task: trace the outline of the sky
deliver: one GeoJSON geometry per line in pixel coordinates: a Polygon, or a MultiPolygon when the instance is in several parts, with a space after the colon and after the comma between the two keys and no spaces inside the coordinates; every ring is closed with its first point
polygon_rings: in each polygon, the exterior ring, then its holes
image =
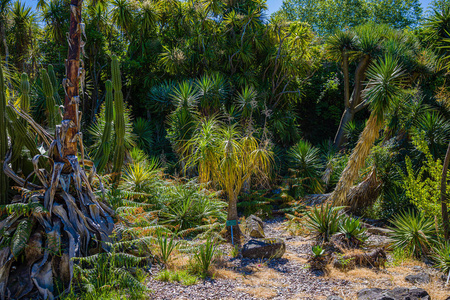
{"type": "MultiPolygon", "coordinates": [[[[268,8],[269,6],[269,11],[268,15],[276,11],[280,8],[283,1],[281,0],[267,0],[268,8]]],[[[35,7],[37,0],[25,0],[26,4],[30,6],[35,7]]],[[[432,0],[420,0],[420,1],[425,10],[427,6],[431,1],[432,0]]]]}

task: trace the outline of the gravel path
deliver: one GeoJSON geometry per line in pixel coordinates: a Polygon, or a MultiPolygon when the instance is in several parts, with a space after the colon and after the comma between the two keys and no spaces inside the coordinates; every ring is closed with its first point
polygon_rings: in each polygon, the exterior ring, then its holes
{"type": "Polygon", "coordinates": [[[218,278],[202,281],[195,285],[185,286],[180,284],[157,281],[153,277],[149,279],[148,287],[155,292],[151,295],[152,299],[244,299],[324,299],[331,295],[349,295],[352,289],[349,281],[329,278],[315,274],[307,268],[306,261],[311,248],[310,241],[303,237],[298,236],[292,237],[287,235],[281,228],[283,219],[276,219],[265,222],[264,229],[267,237],[279,237],[285,239],[287,249],[284,258],[265,261],[236,258],[224,256],[224,268],[218,270],[218,278]],[[228,276],[220,276],[224,273],[228,276]]]}

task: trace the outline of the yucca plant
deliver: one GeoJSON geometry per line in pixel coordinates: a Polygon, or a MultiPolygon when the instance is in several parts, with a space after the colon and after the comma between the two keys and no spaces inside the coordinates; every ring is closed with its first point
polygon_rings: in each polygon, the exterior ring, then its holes
{"type": "Polygon", "coordinates": [[[121,179],[119,186],[120,189],[133,192],[142,193],[151,193],[151,188],[158,179],[158,174],[161,170],[159,167],[159,161],[154,158],[149,160],[146,159],[142,161],[138,162],[135,161],[127,165],[124,169],[124,173],[121,179]]]}
{"type": "Polygon", "coordinates": [[[164,235],[160,232],[158,232],[157,239],[157,244],[159,247],[159,258],[165,267],[167,267],[170,261],[170,258],[173,251],[178,247],[179,243],[179,241],[175,240],[176,236],[173,236],[169,239],[166,233],[164,235]]]}
{"type": "Polygon", "coordinates": [[[305,213],[306,218],[305,219],[306,224],[305,225],[315,236],[319,241],[324,242],[328,242],[333,234],[337,233],[339,231],[339,227],[342,216],[341,211],[344,207],[335,207],[328,203],[320,206],[313,207],[313,208],[305,213]]]}
{"type": "Polygon", "coordinates": [[[221,105],[226,99],[229,93],[227,83],[223,76],[219,74],[214,74],[212,75],[205,75],[196,80],[196,86],[198,90],[199,96],[199,107],[201,111],[204,116],[210,115],[219,111],[221,105]]]}
{"type": "Polygon", "coordinates": [[[391,222],[392,226],[389,228],[392,230],[391,237],[394,241],[394,246],[397,248],[406,249],[412,253],[414,257],[420,258],[423,255],[429,254],[430,248],[436,241],[435,234],[434,219],[426,217],[420,213],[409,210],[409,211],[401,213],[392,219],[391,222]]]}
{"type": "Polygon", "coordinates": [[[366,241],[368,237],[366,234],[367,229],[361,226],[360,220],[351,217],[347,217],[342,219],[339,225],[339,233],[343,235],[347,247],[360,247],[366,241]]]}
{"type": "Polygon", "coordinates": [[[309,257],[308,262],[310,265],[311,269],[316,270],[326,271],[326,267],[328,262],[328,260],[326,256],[326,252],[321,245],[313,245],[311,251],[312,249],[312,254],[310,258],[309,257]]]}
{"type": "Polygon", "coordinates": [[[217,250],[217,246],[214,240],[208,238],[204,244],[199,245],[197,252],[194,255],[193,262],[191,262],[191,266],[194,272],[199,274],[203,279],[209,275],[211,266],[214,261],[216,254],[217,250]]]}
{"type": "Polygon", "coordinates": [[[320,150],[317,148],[312,146],[309,142],[301,140],[287,151],[287,156],[289,169],[292,179],[291,179],[293,188],[296,195],[294,196],[302,196],[306,193],[320,193],[324,190],[322,181],[321,180],[321,175],[323,167],[324,167],[320,157],[320,150]]]}
{"type": "Polygon", "coordinates": [[[325,250],[319,245],[316,245],[312,246],[312,249],[313,257],[318,258],[316,257],[321,257],[325,254],[325,250]]]}
{"type": "Polygon", "coordinates": [[[136,138],[136,143],[139,148],[145,150],[150,150],[153,143],[153,131],[151,127],[151,123],[147,120],[142,118],[137,118],[133,123],[133,133],[135,134],[136,138]]]}
{"type": "MultiPolygon", "coordinates": [[[[1,223],[1,242],[3,246],[0,251],[0,273],[3,274],[0,294],[16,299],[32,295],[47,299],[52,299],[71,287],[73,276],[73,258],[87,256],[91,254],[109,250],[114,223],[111,216],[115,213],[94,194],[97,175],[92,161],[86,160],[82,139],[80,114],[78,109],[80,102],[78,82],[84,79],[80,73],[81,29],[81,1],[71,1],[69,50],[66,68],[64,120],[60,124],[55,126],[53,135],[39,125],[23,110],[12,105],[8,105],[14,112],[28,123],[29,133],[39,137],[47,150],[45,155],[35,155],[32,160],[35,178],[34,182],[17,175],[11,167],[11,151],[3,158],[3,171],[19,186],[21,192],[12,205],[33,205],[30,211],[13,210],[1,223]],[[24,288],[17,289],[17,282],[12,278],[21,278],[25,284],[24,288]],[[21,272],[25,268],[34,272],[21,272]],[[33,280],[36,273],[39,280],[33,280]]],[[[5,100],[3,96],[4,85],[0,86],[0,112],[4,117],[5,100]]],[[[2,147],[7,145],[0,140],[2,147]]],[[[5,131],[3,126],[0,131],[5,131]]]]}
{"type": "Polygon", "coordinates": [[[171,81],[166,81],[158,85],[152,86],[148,94],[148,100],[146,103],[146,108],[151,112],[158,115],[165,114],[169,113],[172,109],[174,105],[173,106],[172,100],[171,93],[174,87],[175,83],[171,81]]]}
{"type": "Polygon", "coordinates": [[[434,266],[438,268],[447,275],[450,271],[450,242],[446,241],[442,241],[435,246],[433,250],[432,258],[435,264],[436,265],[434,266]]]}
{"type": "MultiPolygon", "coordinates": [[[[237,124],[228,126],[216,120],[213,116],[212,118],[202,120],[198,130],[194,134],[190,142],[186,144],[185,153],[189,153],[188,158],[187,165],[193,167],[198,165],[201,178],[211,178],[213,182],[224,189],[228,199],[228,220],[237,220],[237,198],[240,193],[245,182],[252,178],[264,178],[269,172],[272,162],[273,155],[268,143],[259,141],[258,139],[250,135],[243,136],[237,124]],[[205,128],[210,130],[210,126],[202,126],[205,124],[213,124],[215,134],[206,134],[205,128]],[[201,151],[206,143],[210,143],[207,148],[214,151],[201,151]],[[207,152],[207,156],[208,161],[203,161],[207,152]],[[213,136],[214,140],[210,140],[213,136]]],[[[235,240],[239,240],[240,234],[239,229],[233,231],[235,235],[235,240]]],[[[231,232],[228,226],[228,235],[231,242],[231,232]]]]}
{"type": "Polygon", "coordinates": [[[237,107],[241,110],[241,114],[242,118],[246,119],[251,118],[252,115],[254,110],[256,109],[258,104],[257,100],[258,94],[256,90],[253,86],[245,86],[242,90],[242,91],[237,93],[236,97],[236,101],[237,107]]]}

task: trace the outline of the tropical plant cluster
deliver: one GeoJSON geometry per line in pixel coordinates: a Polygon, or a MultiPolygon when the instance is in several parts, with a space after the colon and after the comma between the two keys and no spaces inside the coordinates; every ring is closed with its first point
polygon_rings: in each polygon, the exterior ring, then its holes
{"type": "MultiPolygon", "coordinates": [[[[375,220],[391,230],[390,237],[405,256],[420,259],[429,258],[444,272],[450,271],[450,226],[447,207],[450,153],[450,90],[448,85],[450,62],[450,2],[435,0],[425,12],[417,0],[385,1],[285,0],[280,10],[269,16],[266,0],[88,0],[39,0],[33,9],[20,0],[1,0],[0,7],[0,275],[0,299],[10,292],[15,299],[36,293],[45,298],[54,298],[61,294],[86,298],[113,297],[120,289],[137,299],[150,291],[145,284],[148,269],[158,265],[157,279],[189,285],[214,275],[214,264],[222,256],[218,244],[236,240],[232,256],[239,257],[239,243],[245,239],[237,225],[231,237],[230,224],[244,215],[257,214],[266,219],[276,215],[287,216],[289,231],[315,235],[310,262],[312,268],[325,269],[335,248],[360,250],[366,246],[367,232],[365,220],[375,220]],[[7,282],[28,269],[26,289],[7,282]],[[181,270],[178,258],[188,261],[188,270],[181,270]]],[[[342,254],[336,259],[347,266],[353,260],[342,254]]],[[[385,258],[384,248],[373,254],[385,258]]]]}

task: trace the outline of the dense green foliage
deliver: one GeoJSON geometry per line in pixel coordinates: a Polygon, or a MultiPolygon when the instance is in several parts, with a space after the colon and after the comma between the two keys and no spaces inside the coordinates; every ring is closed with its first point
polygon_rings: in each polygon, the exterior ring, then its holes
{"type": "MultiPolygon", "coordinates": [[[[87,146],[79,149],[78,159],[83,169],[97,170],[100,175],[82,179],[91,182],[99,202],[115,211],[117,240],[110,252],[100,250],[76,262],[77,286],[84,295],[93,299],[114,291],[113,286],[144,293],[143,274],[130,274],[129,269],[146,266],[149,253],[166,269],[157,274],[159,279],[190,284],[211,274],[211,267],[218,252],[216,243],[228,238],[223,231],[226,220],[237,220],[241,215],[258,214],[263,217],[288,212],[289,222],[310,230],[319,242],[330,243],[334,238],[346,248],[360,248],[367,239],[363,218],[375,219],[391,227],[394,244],[417,258],[428,256],[444,271],[449,271],[449,248],[445,226],[447,188],[441,188],[448,180],[448,174],[444,174],[446,149],[450,141],[450,91],[448,87],[450,60],[450,1],[434,0],[428,11],[422,11],[418,0],[322,0],[318,1],[284,0],[281,10],[268,17],[266,0],[144,0],[88,0],[82,10],[82,61],[79,71],[81,135],[87,146]],[[183,272],[172,268],[172,257],[181,253],[189,254],[190,270],[183,272]],[[321,205],[305,210],[310,203],[321,205]]],[[[5,0],[0,3],[0,162],[5,171],[16,170],[19,175],[13,181],[0,172],[0,221],[15,230],[7,230],[0,224],[0,244],[9,246],[13,258],[21,259],[35,227],[34,214],[46,214],[32,195],[16,185],[34,184],[55,170],[41,162],[31,163],[36,154],[52,155],[47,149],[61,149],[61,141],[53,137],[60,127],[68,86],[64,61],[68,51],[67,36],[71,6],[69,0],[39,0],[35,11],[19,1],[5,0]],[[29,128],[42,128],[51,133],[33,136],[29,128]],[[26,202],[16,203],[19,196],[28,197],[26,202]]],[[[326,266],[325,247],[315,245],[311,262],[318,268],[326,266]]],[[[46,188],[59,177],[44,181],[46,188]]],[[[79,194],[78,188],[67,191],[79,194]]]]}

